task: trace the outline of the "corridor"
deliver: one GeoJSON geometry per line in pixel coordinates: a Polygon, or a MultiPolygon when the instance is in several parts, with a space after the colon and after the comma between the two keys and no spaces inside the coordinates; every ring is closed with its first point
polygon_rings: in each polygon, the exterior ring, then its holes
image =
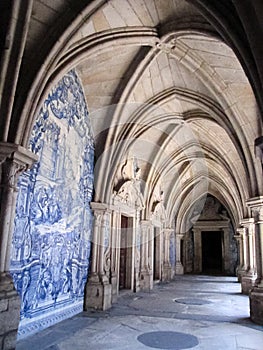
{"type": "Polygon", "coordinates": [[[84,312],[17,343],[16,350],[84,350],[117,349],[121,350],[166,349],[178,350],[183,349],[221,350],[263,350],[263,326],[256,325],[249,320],[249,300],[247,296],[240,294],[241,287],[236,277],[211,276],[203,275],[184,275],[176,277],[169,283],[156,284],[151,292],[128,293],[124,291],[120,294],[118,301],[112,308],[104,312],[91,310],[84,312]]]}

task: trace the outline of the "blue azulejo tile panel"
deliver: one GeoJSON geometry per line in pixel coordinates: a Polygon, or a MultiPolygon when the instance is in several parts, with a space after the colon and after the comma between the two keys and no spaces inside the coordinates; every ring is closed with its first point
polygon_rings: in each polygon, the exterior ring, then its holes
{"type": "Polygon", "coordinates": [[[18,186],[19,190],[18,195],[12,247],[11,268],[15,285],[21,297],[21,318],[18,336],[22,337],[39,330],[81,311],[83,302],[84,290],[89,266],[92,220],[92,216],[89,204],[91,200],[93,188],[93,177],[94,145],[88,112],[82,88],[79,79],[74,71],[70,71],[49,93],[36,119],[33,129],[30,142],[30,149],[39,156],[39,162],[30,170],[21,175],[18,186]]]}
{"type": "Polygon", "coordinates": [[[169,255],[170,253],[170,263],[173,268],[175,265],[176,258],[175,243],[175,238],[174,234],[171,234],[170,239],[170,245],[169,247],[170,251],[169,255]]]}

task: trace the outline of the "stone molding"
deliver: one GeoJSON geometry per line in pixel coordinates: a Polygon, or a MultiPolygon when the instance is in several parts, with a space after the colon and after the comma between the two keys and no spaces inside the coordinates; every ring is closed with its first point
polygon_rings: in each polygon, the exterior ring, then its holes
{"type": "MultiPolygon", "coordinates": [[[[29,150],[19,145],[10,143],[0,142],[0,164],[2,164],[7,161],[14,163],[17,167],[19,171],[20,172],[28,170],[34,163],[38,161],[38,156],[29,150]]],[[[9,180],[14,175],[12,170],[10,168],[11,175],[8,176],[9,180]]],[[[15,180],[11,179],[12,183],[15,180]]]]}
{"type": "Polygon", "coordinates": [[[263,196],[259,196],[257,197],[251,198],[246,201],[247,206],[248,206],[251,211],[253,216],[257,223],[263,222],[263,196]]]}

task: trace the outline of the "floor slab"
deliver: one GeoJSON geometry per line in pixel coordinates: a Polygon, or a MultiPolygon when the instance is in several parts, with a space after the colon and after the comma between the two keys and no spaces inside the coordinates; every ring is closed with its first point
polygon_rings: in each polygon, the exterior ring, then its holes
{"type": "Polygon", "coordinates": [[[177,276],[169,283],[161,283],[155,284],[154,289],[148,292],[140,292],[136,293],[122,292],[117,301],[109,311],[95,311],[91,309],[23,340],[18,341],[16,350],[76,350],[125,349],[129,350],[152,349],[168,349],[179,350],[184,349],[221,350],[263,350],[263,326],[256,325],[249,320],[249,300],[247,296],[241,294],[241,288],[236,277],[184,275],[177,276]]]}

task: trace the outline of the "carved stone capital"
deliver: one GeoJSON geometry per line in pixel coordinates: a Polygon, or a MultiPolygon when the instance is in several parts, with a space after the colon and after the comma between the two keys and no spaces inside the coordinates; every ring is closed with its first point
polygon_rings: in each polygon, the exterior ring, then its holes
{"type": "Polygon", "coordinates": [[[176,239],[180,240],[184,239],[185,234],[184,236],[184,234],[176,233],[175,237],[176,235],[176,239]]]}
{"type": "Polygon", "coordinates": [[[38,160],[38,156],[27,149],[19,145],[10,143],[2,142],[0,142],[0,164],[4,162],[6,159],[10,159],[17,163],[21,165],[25,165],[29,168],[38,160]]]}
{"type": "Polygon", "coordinates": [[[243,227],[240,227],[236,229],[237,233],[238,233],[237,237],[241,237],[241,238],[245,235],[246,231],[247,230],[243,227]]]}
{"type": "Polygon", "coordinates": [[[249,235],[251,235],[255,233],[255,218],[246,218],[240,221],[240,226],[241,224],[243,228],[247,233],[249,235]]]}
{"type": "Polygon", "coordinates": [[[173,229],[167,228],[163,230],[165,239],[168,240],[169,240],[171,235],[174,231],[173,229]]]}
{"type": "Polygon", "coordinates": [[[92,202],[91,201],[90,206],[94,214],[95,218],[100,218],[107,221],[109,217],[109,216],[112,212],[112,211],[107,204],[94,202],[92,202]]]}
{"type": "Polygon", "coordinates": [[[257,197],[251,198],[246,201],[247,206],[250,208],[253,218],[258,222],[263,222],[263,196],[261,196],[257,197]]]}
{"type": "Polygon", "coordinates": [[[8,143],[0,142],[0,162],[2,170],[1,179],[1,187],[6,187],[10,188],[15,189],[16,187],[18,176],[24,171],[28,170],[38,159],[37,155],[36,155],[30,151],[19,145],[8,143]]]}

